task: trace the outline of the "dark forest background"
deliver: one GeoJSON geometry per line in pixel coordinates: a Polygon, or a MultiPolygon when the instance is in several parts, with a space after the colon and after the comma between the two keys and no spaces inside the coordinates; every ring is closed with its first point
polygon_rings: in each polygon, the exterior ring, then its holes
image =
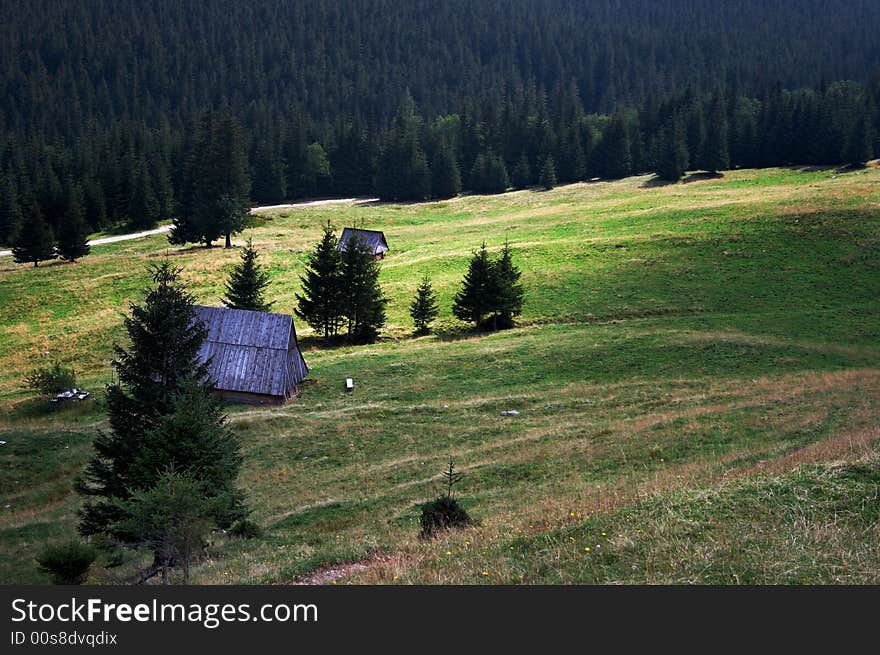
{"type": "Polygon", "coordinates": [[[69,215],[81,213],[92,229],[148,225],[192,210],[193,175],[242,156],[249,200],[263,205],[308,196],[378,194],[387,199],[445,198],[462,190],[489,192],[542,183],[550,168],[559,183],[651,171],[673,180],[685,169],[721,170],[736,166],[861,163],[880,151],[880,8],[877,0],[732,0],[728,2],[633,0],[418,0],[280,1],[0,0],[0,244],[9,242],[24,219],[39,211],[56,231],[69,215]],[[205,144],[225,143],[222,154],[205,144]]]}

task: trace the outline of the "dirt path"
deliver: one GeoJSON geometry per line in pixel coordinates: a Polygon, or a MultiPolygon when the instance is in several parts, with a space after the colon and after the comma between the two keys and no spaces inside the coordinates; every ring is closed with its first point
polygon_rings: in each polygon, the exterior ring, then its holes
{"type": "Polygon", "coordinates": [[[277,209],[298,208],[304,208],[338,204],[353,204],[358,205],[378,202],[380,198],[343,198],[341,199],[328,199],[308,201],[290,204],[285,204],[266,206],[260,206],[251,208],[251,212],[277,209]]]}
{"type": "MultiPolygon", "coordinates": [[[[338,204],[363,204],[377,202],[379,198],[346,198],[342,199],[327,199],[269,206],[260,206],[251,208],[251,212],[275,209],[304,208],[338,204]]],[[[171,228],[170,224],[155,229],[134,233],[93,239],[88,242],[90,246],[106,244],[143,238],[149,236],[168,232],[171,228]]],[[[0,257],[12,255],[12,250],[0,250],[0,257]]]]}

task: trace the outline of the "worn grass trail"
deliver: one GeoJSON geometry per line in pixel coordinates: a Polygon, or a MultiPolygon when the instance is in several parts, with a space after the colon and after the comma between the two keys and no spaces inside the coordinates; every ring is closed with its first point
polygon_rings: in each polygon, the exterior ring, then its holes
{"type": "MultiPolygon", "coordinates": [[[[292,311],[305,255],[326,221],[385,230],[391,249],[380,279],[390,299],[388,340],[371,346],[325,350],[315,347],[304,324],[297,325],[313,375],[301,400],[281,408],[230,408],[230,420],[246,451],[241,482],[266,536],[252,541],[218,540],[194,574],[198,582],[288,582],[338,562],[368,561],[344,579],[361,582],[877,582],[876,487],[873,475],[880,407],[880,169],[845,173],[781,169],[730,172],[722,178],[655,187],[647,177],[434,203],[269,211],[252,232],[272,275],[271,292],[278,311],[292,311]],[[526,304],[520,327],[497,335],[462,333],[451,317],[450,303],[471,251],[483,240],[494,250],[507,238],[524,273],[526,304]],[[436,494],[441,469],[450,453],[465,475],[458,494],[480,525],[430,542],[418,540],[418,504],[436,494]],[[442,304],[438,336],[409,339],[408,303],[423,272],[430,274],[442,304]],[[832,536],[803,541],[803,534],[831,535],[834,511],[847,518],[832,536]],[[616,558],[584,560],[597,543],[616,558]],[[623,536],[590,544],[596,531],[623,536]],[[342,392],[343,378],[355,377],[355,393],[342,392]],[[504,408],[521,411],[517,417],[499,417],[504,408]]],[[[31,557],[44,542],[71,534],[77,505],[70,481],[83,468],[94,432],[104,424],[101,408],[50,414],[19,388],[24,370],[52,356],[74,365],[86,385],[97,390],[107,379],[112,340],[121,338],[121,314],[146,283],[145,265],[167,255],[182,266],[200,302],[215,305],[238,251],[171,248],[158,238],[103,246],[77,265],[50,265],[36,270],[0,262],[0,441],[0,497],[0,581],[41,582],[31,557]]],[[[112,582],[125,567],[98,572],[112,582]]]]}

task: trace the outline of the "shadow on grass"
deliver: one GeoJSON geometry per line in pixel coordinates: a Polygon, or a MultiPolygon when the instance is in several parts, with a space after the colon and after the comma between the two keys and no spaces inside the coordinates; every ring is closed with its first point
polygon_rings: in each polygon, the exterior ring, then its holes
{"type": "Polygon", "coordinates": [[[672,181],[666,180],[656,175],[643,182],[640,186],[646,189],[662,187],[673,185],[679,183],[676,181],[672,181]]]}
{"type": "Polygon", "coordinates": [[[718,180],[724,177],[723,173],[719,172],[708,172],[705,171],[701,172],[695,172],[686,176],[682,181],[685,184],[696,182],[711,180],[718,180]]]}

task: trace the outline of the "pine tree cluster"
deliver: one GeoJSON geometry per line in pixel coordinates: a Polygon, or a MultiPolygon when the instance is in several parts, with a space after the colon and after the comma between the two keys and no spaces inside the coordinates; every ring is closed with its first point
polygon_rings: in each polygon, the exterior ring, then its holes
{"type": "Polygon", "coordinates": [[[521,314],[524,296],[523,289],[520,282],[521,272],[513,262],[511,248],[506,241],[497,260],[490,258],[484,242],[474,254],[469,264],[469,268],[463,279],[461,288],[454,298],[452,309],[454,316],[462,321],[474,323],[477,328],[495,330],[513,327],[515,318],[521,314]]]}
{"type": "Polygon", "coordinates": [[[269,274],[263,269],[258,260],[259,253],[253,245],[252,239],[248,239],[240,254],[241,260],[231,273],[226,286],[226,294],[223,302],[228,308],[264,312],[268,312],[274,303],[266,300],[265,295],[265,290],[269,283],[269,274]]]}
{"type": "Polygon", "coordinates": [[[327,341],[339,336],[343,329],[346,340],[351,343],[369,343],[376,339],[385,323],[385,306],[387,301],[378,283],[380,268],[371,251],[362,240],[355,238],[348,242],[343,253],[338,248],[338,238],[329,223],[323,230],[322,238],[308,258],[306,271],[301,277],[302,293],[297,295],[296,315],[304,320],[327,341]]]}

